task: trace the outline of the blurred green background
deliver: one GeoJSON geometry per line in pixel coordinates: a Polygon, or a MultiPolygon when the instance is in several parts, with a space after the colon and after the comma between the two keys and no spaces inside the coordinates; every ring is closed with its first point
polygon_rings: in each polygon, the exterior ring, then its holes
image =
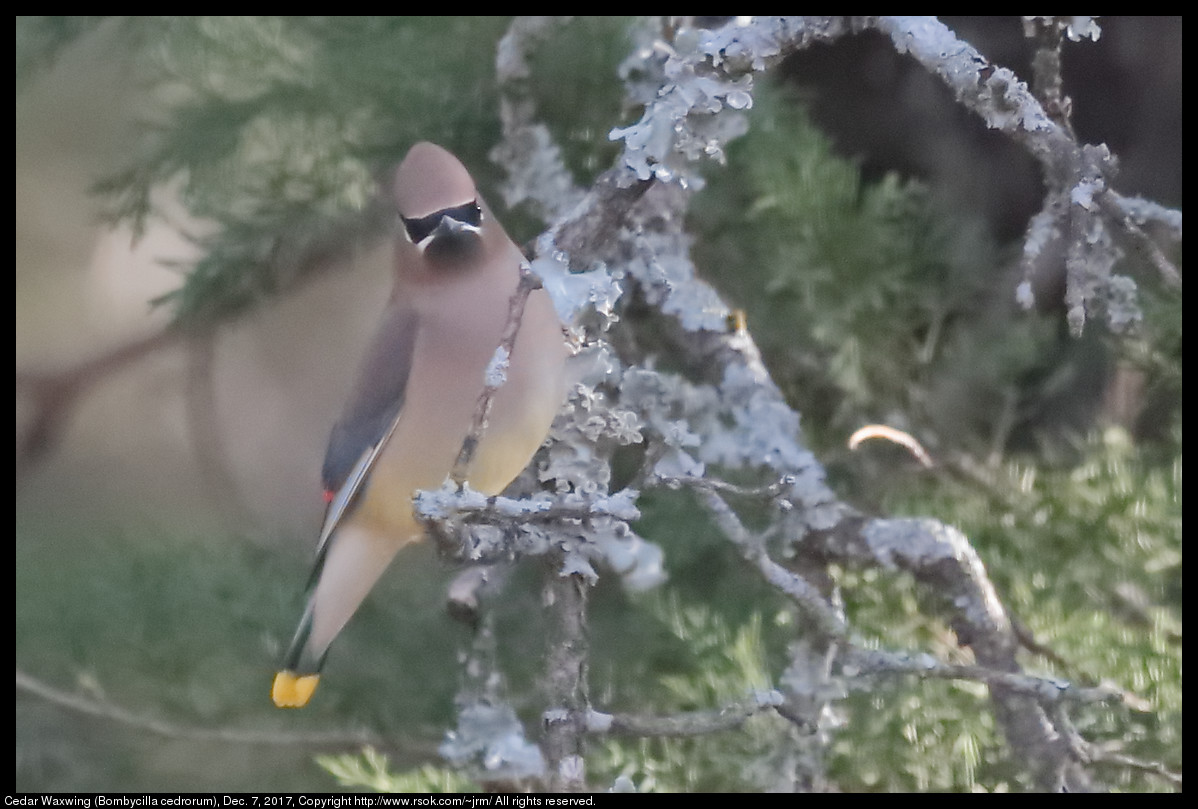
{"type": "MultiPolygon", "coordinates": [[[[16,656],[18,669],[64,699],[17,687],[17,791],[329,790],[342,783],[433,789],[437,745],[452,721],[458,657],[469,632],[443,614],[444,586],[454,573],[426,547],[407,550],[341,637],[311,709],[280,713],[268,703],[269,678],[298,616],[321,507],[318,473],[328,431],[390,285],[371,177],[418,138],[439,141],[463,157],[495,206],[500,172],[486,158],[499,136],[493,53],[508,23],[500,18],[17,18],[17,359],[16,656]],[[94,378],[48,444],[22,449],[39,407],[37,380],[155,333],[170,323],[219,326],[212,338],[181,339],[94,378]],[[358,744],[313,738],[320,733],[369,733],[387,756],[387,777],[368,783],[358,744]],[[68,698],[122,715],[97,717],[64,703],[68,698]]],[[[1043,278],[1040,312],[1021,313],[1012,305],[1019,235],[1041,192],[1032,162],[951,104],[940,86],[869,34],[798,54],[758,86],[749,130],[691,205],[695,263],[747,320],[840,495],[871,512],[931,515],[960,526],[974,542],[1007,604],[1061,659],[1027,655],[1028,669],[1087,682],[1112,681],[1140,697],[1139,707],[1087,709],[1074,719],[1088,739],[1181,770],[1181,308],[1133,254],[1121,269],[1140,280],[1147,325],[1138,336],[1114,339],[1095,323],[1080,341],[1067,337],[1051,294],[1059,279],[1043,278]],[[843,448],[853,429],[878,420],[911,431],[939,458],[972,460],[985,474],[926,473],[892,447],[843,448]]],[[[710,707],[779,678],[798,617],[746,572],[682,493],[650,493],[638,531],[666,548],[670,585],[634,599],[605,577],[592,598],[591,696],[599,708],[659,712],[710,707]]],[[[1008,765],[982,690],[969,684],[890,681],[838,703],[842,724],[824,760],[829,783],[843,790],[1015,790],[1027,786],[1008,765]]],[[[1109,142],[1124,164],[1120,188],[1180,208],[1180,18],[1109,18],[1101,41],[1065,47],[1066,82],[1081,140],[1109,142]]],[[[581,17],[557,29],[536,52],[527,89],[583,184],[612,162],[608,129],[635,120],[615,73],[643,21],[581,17]]],[[[739,733],[674,742],[596,742],[589,772],[596,785],[625,773],[644,789],[767,789],[786,725],[764,716],[739,733]]],[[[888,648],[923,648],[954,662],[963,654],[908,579],[875,571],[834,571],[857,631],[888,648]]],[[[512,701],[535,729],[542,629],[537,564],[518,568],[495,612],[512,701]]],[[[945,20],[995,61],[1028,74],[1018,18],[945,20]]],[[[1105,767],[1097,774],[1120,789],[1162,789],[1166,782],[1133,770],[1105,767]]],[[[504,215],[518,241],[533,237],[542,225],[526,210],[504,215]]]]}

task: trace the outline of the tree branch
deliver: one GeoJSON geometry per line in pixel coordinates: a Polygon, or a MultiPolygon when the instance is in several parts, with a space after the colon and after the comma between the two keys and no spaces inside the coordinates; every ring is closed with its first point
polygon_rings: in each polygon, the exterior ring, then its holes
{"type": "Polygon", "coordinates": [[[783,696],[778,691],[767,691],[738,700],[712,710],[684,712],[670,715],[653,715],[618,713],[614,714],[592,713],[588,720],[587,728],[589,732],[649,738],[657,737],[676,738],[704,735],[738,728],[753,716],[779,708],[783,703],[783,696]]]}
{"type": "Polygon", "coordinates": [[[46,373],[16,369],[16,393],[31,400],[34,410],[32,418],[17,438],[17,478],[28,470],[54,448],[69,423],[70,417],[85,395],[98,383],[147,355],[175,343],[184,337],[184,332],[176,328],[168,328],[131,340],[59,371],[46,373]]]}
{"type": "Polygon", "coordinates": [[[16,686],[17,690],[74,713],[113,722],[158,736],[174,740],[260,745],[289,745],[319,748],[356,748],[367,745],[408,755],[417,755],[432,759],[437,755],[434,747],[416,744],[399,744],[367,730],[302,733],[291,733],[276,731],[255,731],[227,728],[199,728],[179,725],[132,712],[119,706],[103,701],[97,701],[59,690],[18,669],[16,671],[16,686]]]}
{"type": "Polygon", "coordinates": [[[540,279],[532,272],[527,263],[521,263],[518,284],[509,302],[509,309],[503,333],[492,360],[486,371],[485,384],[478,400],[470,429],[464,441],[450,473],[450,479],[460,487],[464,485],[469,475],[469,468],[477,448],[485,433],[494,397],[498,390],[506,381],[507,368],[518,335],[529,294],[541,286],[540,279]]]}
{"type": "Polygon", "coordinates": [[[587,679],[589,644],[587,625],[587,592],[589,585],[580,574],[563,574],[564,557],[555,553],[547,557],[543,597],[551,621],[545,666],[547,707],[543,713],[544,733],[543,747],[548,769],[546,784],[551,791],[580,791],[586,788],[585,761],[584,757],[588,710],[587,679]]]}

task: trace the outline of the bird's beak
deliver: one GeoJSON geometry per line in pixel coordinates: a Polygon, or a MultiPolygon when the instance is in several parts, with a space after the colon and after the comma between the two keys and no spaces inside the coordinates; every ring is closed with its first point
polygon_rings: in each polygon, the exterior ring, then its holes
{"type": "Polygon", "coordinates": [[[444,237],[457,238],[467,234],[477,234],[481,231],[479,226],[460,221],[449,215],[443,215],[430,237],[421,243],[427,245],[428,241],[436,241],[444,237]]]}
{"type": "Polygon", "coordinates": [[[416,244],[417,249],[426,257],[437,262],[454,261],[473,255],[479,247],[481,230],[480,225],[464,222],[447,214],[442,216],[433,230],[416,244]]]}

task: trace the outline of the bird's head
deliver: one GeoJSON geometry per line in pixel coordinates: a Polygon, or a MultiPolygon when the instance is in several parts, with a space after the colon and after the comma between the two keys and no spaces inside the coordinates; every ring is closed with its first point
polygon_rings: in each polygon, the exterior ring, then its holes
{"type": "Polygon", "coordinates": [[[428,142],[414,144],[396,171],[393,190],[395,203],[405,237],[427,259],[436,263],[446,263],[470,257],[480,249],[484,225],[485,211],[472,178],[459,160],[443,148],[428,142]]]}

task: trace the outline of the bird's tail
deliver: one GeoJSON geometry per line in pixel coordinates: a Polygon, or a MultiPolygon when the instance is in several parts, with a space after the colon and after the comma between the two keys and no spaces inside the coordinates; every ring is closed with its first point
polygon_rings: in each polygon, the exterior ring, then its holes
{"type": "MultiPolygon", "coordinates": [[[[330,645],[358,608],[403,543],[397,541],[385,531],[351,521],[341,525],[319,554],[306,609],[272,687],[272,698],[277,707],[303,707],[310,699],[319,681],[320,673],[330,645]]],[[[420,535],[411,530],[397,532],[400,536],[415,537],[420,535]]]]}
{"type": "Polygon", "coordinates": [[[276,673],[272,685],[271,694],[274,704],[281,708],[299,708],[307,705],[319,682],[324,655],[315,656],[311,651],[310,639],[313,622],[314,599],[310,599],[291,644],[284,658],[282,669],[276,673]]]}
{"type": "Polygon", "coordinates": [[[320,674],[299,674],[293,671],[284,669],[276,673],[272,686],[271,693],[272,699],[277,708],[301,708],[306,706],[319,683],[320,674]]]}

